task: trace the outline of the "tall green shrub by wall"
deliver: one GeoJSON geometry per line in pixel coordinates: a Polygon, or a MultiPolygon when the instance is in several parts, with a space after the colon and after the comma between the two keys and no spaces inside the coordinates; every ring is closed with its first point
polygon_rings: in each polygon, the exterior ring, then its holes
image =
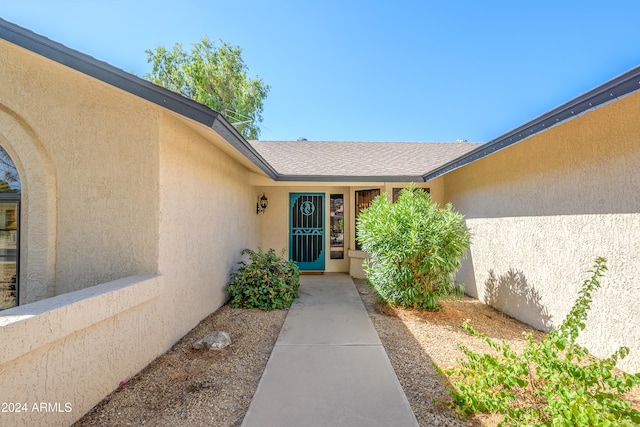
{"type": "Polygon", "coordinates": [[[461,295],[463,290],[461,285],[454,284],[454,277],[470,244],[470,234],[461,215],[448,203],[443,209],[431,202],[430,194],[411,185],[401,191],[398,201],[394,203],[389,201],[386,194],[379,195],[371,205],[360,213],[357,223],[357,238],[363,250],[372,256],[365,267],[367,280],[372,284],[381,299],[392,305],[420,307],[431,310],[438,309],[438,299],[453,293],[461,295]]]}

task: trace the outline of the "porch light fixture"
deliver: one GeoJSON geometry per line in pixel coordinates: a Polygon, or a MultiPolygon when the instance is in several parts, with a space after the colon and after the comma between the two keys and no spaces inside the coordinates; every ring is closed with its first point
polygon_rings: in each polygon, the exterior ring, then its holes
{"type": "Polygon", "coordinates": [[[264,213],[266,209],[268,204],[268,200],[265,195],[264,192],[263,194],[260,198],[257,204],[257,214],[262,213],[264,213]]]}

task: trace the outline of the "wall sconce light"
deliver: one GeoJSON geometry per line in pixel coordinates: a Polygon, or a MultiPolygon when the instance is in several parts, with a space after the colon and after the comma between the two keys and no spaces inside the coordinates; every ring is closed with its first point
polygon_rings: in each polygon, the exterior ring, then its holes
{"type": "Polygon", "coordinates": [[[262,213],[264,213],[266,209],[268,204],[268,200],[265,195],[264,192],[263,194],[260,198],[257,204],[257,214],[262,213]]]}

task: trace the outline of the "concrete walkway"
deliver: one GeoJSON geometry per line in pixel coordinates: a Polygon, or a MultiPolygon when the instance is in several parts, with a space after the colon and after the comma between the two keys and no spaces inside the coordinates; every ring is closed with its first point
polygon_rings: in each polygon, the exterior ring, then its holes
{"type": "Polygon", "coordinates": [[[242,425],[246,427],[321,426],[386,426],[419,426],[388,358],[351,278],[342,274],[326,274],[317,276],[302,276],[299,297],[292,305],[242,425]]]}

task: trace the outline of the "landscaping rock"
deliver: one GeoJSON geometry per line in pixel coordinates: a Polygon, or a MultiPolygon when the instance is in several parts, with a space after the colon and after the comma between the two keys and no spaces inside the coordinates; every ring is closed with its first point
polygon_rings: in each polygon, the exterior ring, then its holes
{"type": "Polygon", "coordinates": [[[231,340],[229,335],[227,332],[219,331],[214,331],[196,342],[191,346],[195,349],[200,350],[202,349],[219,350],[224,348],[231,344],[231,340]]]}

